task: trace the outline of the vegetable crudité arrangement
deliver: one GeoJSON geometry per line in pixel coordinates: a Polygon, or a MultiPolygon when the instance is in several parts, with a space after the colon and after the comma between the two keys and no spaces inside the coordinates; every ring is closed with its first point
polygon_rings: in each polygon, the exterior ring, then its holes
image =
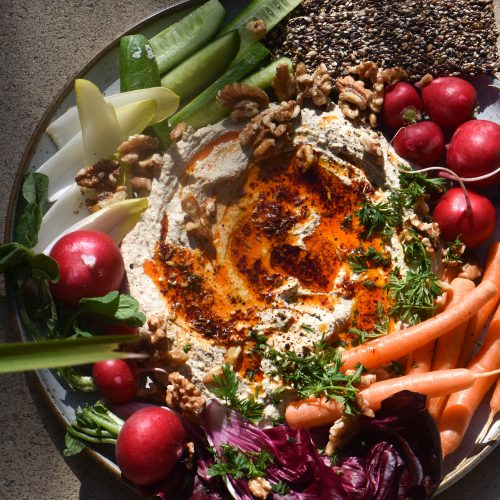
{"type": "MultiPolygon", "coordinates": [[[[116,445],[116,460],[124,477],[136,484],[141,493],[162,498],[430,498],[441,481],[441,460],[458,449],[476,410],[496,381],[500,370],[500,242],[490,242],[497,223],[491,192],[500,177],[500,124],[473,118],[478,93],[468,81],[454,76],[424,77],[417,85],[407,82],[405,70],[362,63],[334,81],[321,65],[310,75],[302,62],[294,67],[286,56],[270,62],[264,36],[302,2],[295,0],[254,0],[231,21],[225,22],[225,10],[217,0],[210,0],[150,39],[138,34],[121,38],[119,52],[120,94],[106,97],[88,80],[75,81],[76,106],[60,116],[46,129],[59,150],[33,173],[26,174],[21,193],[14,242],[1,245],[0,269],[9,279],[23,324],[36,340],[27,347],[9,344],[0,350],[2,371],[54,367],[72,390],[98,391],[102,399],[94,405],[80,408],[66,435],[66,455],[74,455],[90,444],[116,445]],[[305,323],[300,328],[316,340],[308,350],[277,349],[266,334],[251,328],[244,339],[247,365],[242,367],[241,349],[229,348],[224,363],[196,384],[182,367],[194,346],[186,344],[172,350],[164,322],[141,311],[141,297],[130,296],[120,244],[147,211],[149,196],[161,176],[164,151],[173,151],[188,134],[226,118],[253,130],[250,141],[239,132],[239,144],[253,149],[253,160],[262,171],[268,163],[293,156],[303,177],[320,160],[309,144],[294,146],[291,138],[301,107],[328,110],[336,99],[344,119],[370,134],[365,154],[373,167],[384,161],[376,120],[379,116],[396,154],[388,152],[398,177],[384,197],[375,202],[368,187],[339,225],[345,233],[355,232],[361,245],[341,257],[357,281],[345,279],[342,285],[347,297],[357,282],[365,294],[379,297],[367,327],[354,312],[342,334],[328,335],[305,323]],[[474,258],[474,248],[490,244],[483,272],[474,258]],[[263,397],[258,382],[264,377],[273,382],[273,390],[263,397]],[[389,242],[396,240],[400,254],[389,251],[389,242]]],[[[193,238],[205,241],[212,235],[208,219],[196,203],[195,209],[184,207],[193,238]]],[[[201,277],[186,271],[185,301],[204,285],[201,277]]],[[[286,214],[265,221],[264,231],[288,231],[286,214]]],[[[491,399],[490,426],[498,410],[498,381],[491,399]]],[[[173,250],[164,240],[162,260],[171,266],[173,250]]],[[[326,195],[331,207],[342,202],[328,191],[326,195]]]]}

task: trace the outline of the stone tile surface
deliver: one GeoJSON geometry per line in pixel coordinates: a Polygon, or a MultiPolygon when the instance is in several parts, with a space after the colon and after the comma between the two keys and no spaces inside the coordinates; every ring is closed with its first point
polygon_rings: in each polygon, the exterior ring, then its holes
{"type": "MultiPolygon", "coordinates": [[[[17,167],[28,141],[44,111],[75,72],[126,28],[173,2],[166,0],[105,0],[98,2],[87,0],[1,0],[0,5],[0,169],[3,180],[0,184],[0,234],[3,234],[8,201],[17,167]]],[[[31,376],[17,375],[0,375],[0,440],[2,447],[0,462],[0,499],[5,500],[44,499],[51,500],[95,499],[104,500],[131,500],[139,497],[104,471],[86,455],[65,459],[62,454],[64,432],[38,392],[31,376]]],[[[442,495],[443,500],[461,499],[496,500],[500,499],[500,447],[472,473],[442,495]]],[[[8,325],[9,312],[6,305],[0,302],[0,342],[15,341],[15,337],[8,325]]]]}

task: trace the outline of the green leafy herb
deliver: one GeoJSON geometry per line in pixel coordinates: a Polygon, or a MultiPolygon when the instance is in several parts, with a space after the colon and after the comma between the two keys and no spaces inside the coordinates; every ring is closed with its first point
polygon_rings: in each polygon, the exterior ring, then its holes
{"type": "Polygon", "coordinates": [[[389,228],[398,227],[402,224],[402,216],[400,211],[395,209],[395,207],[390,203],[381,203],[371,204],[365,200],[359,210],[354,213],[359,218],[360,222],[364,229],[361,235],[363,238],[368,239],[372,237],[376,232],[384,236],[389,236],[391,232],[389,228]]]}
{"type": "Polygon", "coordinates": [[[421,269],[416,271],[409,269],[404,277],[398,278],[396,269],[391,275],[388,286],[389,292],[395,303],[390,310],[389,313],[398,319],[411,324],[415,324],[432,316],[435,310],[435,300],[442,292],[438,277],[430,270],[421,269]]]}
{"type": "Polygon", "coordinates": [[[348,257],[347,259],[353,271],[358,274],[364,273],[371,267],[381,267],[385,268],[391,265],[391,260],[389,256],[384,256],[374,248],[370,246],[366,249],[360,247],[356,253],[348,257]]]}
{"type": "Polygon", "coordinates": [[[273,367],[270,376],[278,376],[286,383],[297,391],[299,398],[318,397],[324,396],[329,399],[334,399],[346,407],[346,413],[352,414],[356,412],[355,397],[358,390],[353,384],[359,382],[363,367],[359,366],[353,375],[346,375],[341,372],[342,361],[340,352],[327,346],[322,341],[315,345],[314,350],[308,355],[301,356],[292,351],[281,352],[272,348],[268,349],[266,356],[272,363],[273,367]]]}
{"type": "Polygon", "coordinates": [[[115,323],[124,323],[131,327],[135,327],[143,325],[146,319],[145,315],[139,309],[139,304],[136,299],[126,294],[122,294],[116,291],[113,291],[101,297],[87,298],[81,298],[79,307],[71,317],[67,320],[64,329],[63,337],[68,337],[72,335],[79,337],[93,335],[93,331],[87,330],[77,321],[80,317],[87,314],[92,315],[97,315],[106,320],[115,323]]]}
{"type": "Polygon", "coordinates": [[[254,399],[246,399],[238,397],[239,387],[239,383],[236,376],[233,371],[232,366],[226,363],[223,367],[223,373],[219,376],[214,376],[214,384],[210,386],[210,390],[218,397],[222,400],[225,405],[241,413],[247,419],[253,422],[260,420],[263,414],[264,406],[254,399]]]}
{"type": "Polygon", "coordinates": [[[404,374],[404,368],[402,364],[398,361],[394,361],[389,364],[388,368],[391,373],[395,376],[400,376],[404,374]]]}
{"type": "Polygon", "coordinates": [[[463,263],[462,257],[465,247],[459,235],[455,240],[446,244],[443,253],[444,257],[443,262],[449,265],[457,265],[463,263]]]}
{"type": "Polygon", "coordinates": [[[402,172],[399,174],[400,188],[397,193],[402,201],[403,206],[408,208],[413,206],[418,199],[432,192],[444,192],[446,180],[442,178],[430,178],[423,174],[415,172],[402,172]]]}
{"type": "Polygon", "coordinates": [[[302,324],[300,325],[301,329],[302,329],[308,332],[313,333],[315,332],[314,328],[310,325],[306,324],[302,324]]]}
{"type": "Polygon", "coordinates": [[[68,428],[65,438],[66,447],[64,451],[64,456],[69,456],[77,454],[86,447],[85,443],[98,444],[111,444],[115,445],[117,437],[124,423],[124,421],[109,411],[105,405],[98,401],[96,404],[77,411],[75,419],[68,428]]]}
{"type": "Polygon", "coordinates": [[[276,483],[273,483],[271,486],[273,492],[281,496],[287,495],[290,491],[290,486],[281,480],[276,483]]]}
{"type": "Polygon", "coordinates": [[[405,261],[409,267],[415,270],[419,270],[430,271],[432,267],[432,262],[425,246],[419,237],[419,233],[413,228],[409,228],[406,232],[405,242],[402,244],[404,253],[405,261]]]}
{"type": "Polygon", "coordinates": [[[48,186],[49,179],[46,175],[38,173],[30,173],[26,175],[21,192],[23,199],[21,210],[21,214],[17,221],[15,235],[15,240],[22,245],[31,248],[37,244],[38,240],[38,232],[41,225],[43,213],[43,209],[47,200],[48,186]]]}
{"type": "Polygon", "coordinates": [[[252,452],[246,451],[228,444],[221,444],[221,453],[214,452],[215,463],[208,468],[208,477],[223,476],[229,476],[235,479],[249,479],[266,476],[267,469],[273,461],[273,457],[267,450],[263,449],[258,452],[252,452]]]}

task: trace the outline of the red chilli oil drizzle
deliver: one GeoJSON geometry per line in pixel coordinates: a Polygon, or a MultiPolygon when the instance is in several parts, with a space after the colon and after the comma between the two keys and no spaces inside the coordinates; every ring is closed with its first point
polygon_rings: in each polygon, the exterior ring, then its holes
{"type": "MultiPolygon", "coordinates": [[[[239,210],[237,220],[232,222],[227,247],[210,262],[200,251],[165,243],[168,230],[168,217],[164,218],[160,237],[153,260],[144,262],[144,271],[155,283],[162,295],[186,326],[208,340],[218,345],[229,346],[245,343],[253,325],[257,324],[259,311],[269,307],[274,298],[273,291],[289,277],[296,278],[302,286],[315,293],[302,300],[320,307],[331,307],[332,299],[326,297],[348,255],[363,245],[382,250],[384,245],[377,236],[367,242],[361,239],[359,222],[354,214],[371,189],[367,183],[353,180],[351,187],[342,183],[334,173],[336,165],[315,165],[305,174],[298,173],[293,159],[283,159],[281,165],[252,166],[243,188],[243,196],[236,200],[239,210]],[[307,222],[313,213],[320,215],[316,229],[303,238],[303,245],[298,246],[294,228],[307,222]]],[[[389,303],[382,286],[367,288],[362,283],[351,281],[348,271],[341,286],[342,295],[354,301],[354,312],[349,323],[337,338],[348,345],[354,337],[347,332],[350,326],[370,330],[378,320],[377,309],[380,302],[386,311],[389,303]]],[[[258,358],[247,355],[240,369],[255,371],[258,367],[258,358]]],[[[223,141],[218,141],[201,151],[190,165],[208,156],[213,148],[223,141]]],[[[224,215],[221,225],[230,224],[224,215]]],[[[229,135],[224,141],[235,139],[229,135]]],[[[377,270],[370,270],[367,274],[372,274],[377,270]]]]}

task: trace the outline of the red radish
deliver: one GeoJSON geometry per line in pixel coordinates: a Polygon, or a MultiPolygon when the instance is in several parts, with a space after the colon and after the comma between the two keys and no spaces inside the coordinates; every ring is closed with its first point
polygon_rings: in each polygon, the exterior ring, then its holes
{"type": "Polygon", "coordinates": [[[399,128],[409,123],[413,123],[420,118],[420,114],[423,109],[423,103],[417,91],[411,84],[404,82],[399,82],[394,85],[388,87],[385,91],[382,112],[384,122],[394,128],[399,128]]]}
{"type": "Polygon", "coordinates": [[[88,297],[96,297],[105,295],[111,291],[118,290],[124,275],[124,262],[118,246],[107,234],[98,231],[83,230],[70,233],[62,237],[54,246],[49,255],[58,262],[60,271],[60,280],[51,286],[54,296],[67,305],[77,305],[81,298],[88,297]]]}
{"type": "Polygon", "coordinates": [[[458,77],[441,77],[430,81],[432,82],[422,88],[422,93],[424,108],[431,120],[444,128],[453,129],[461,124],[471,118],[472,114],[477,102],[477,93],[473,86],[468,82],[458,77]]]}
{"type": "Polygon", "coordinates": [[[173,412],[161,407],[149,407],[135,412],[125,423],[118,436],[116,446],[116,455],[117,461],[123,475],[130,480],[139,485],[149,485],[167,476],[181,456],[185,437],[185,431],[179,419],[173,412]]]}
{"type": "MultiPolygon", "coordinates": [[[[455,132],[451,140],[447,154],[447,163],[451,169],[461,177],[470,178],[482,176],[492,172],[500,167],[500,125],[490,121],[484,120],[471,120],[461,125],[455,132]]],[[[477,182],[475,184],[481,186],[487,186],[496,184],[500,179],[500,174],[498,174],[477,182]]]]}
{"type": "Polygon", "coordinates": [[[403,158],[424,167],[429,167],[438,164],[443,155],[445,143],[444,135],[440,127],[432,122],[421,122],[415,124],[409,125],[399,130],[393,139],[392,144],[397,153],[403,158]]]}
{"type": "Polygon", "coordinates": [[[120,359],[113,359],[97,362],[93,365],[92,374],[94,381],[102,394],[111,402],[117,404],[126,403],[134,398],[138,390],[138,378],[136,366],[131,360],[127,361],[120,359]]]}
{"type": "Polygon", "coordinates": [[[462,188],[455,187],[451,189],[440,198],[434,210],[433,217],[434,221],[438,223],[444,238],[448,241],[452,241],[459,235],[467,247],[475,247],[486,241],[492,234],[495,228],[496,222],[496,213],[495,208],[491,202],[485,197],[470,190],[467,191],[467,196],[462,188]],[[467,200],[466,195],[470,203],[469,207],[467,200]]]}

